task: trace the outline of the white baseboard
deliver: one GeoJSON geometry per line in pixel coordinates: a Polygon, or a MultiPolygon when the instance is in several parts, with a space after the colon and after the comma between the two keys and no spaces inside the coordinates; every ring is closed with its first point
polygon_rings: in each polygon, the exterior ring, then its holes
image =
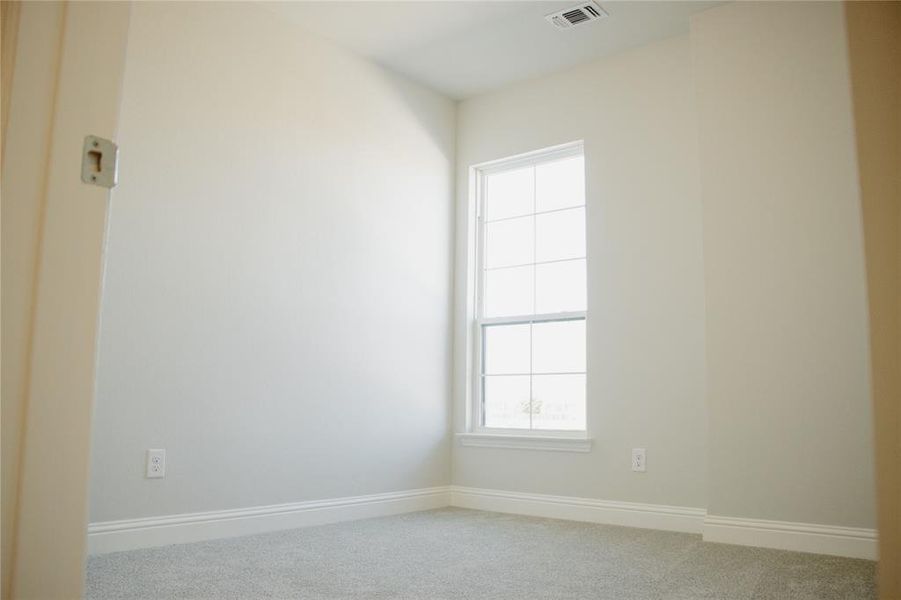
{"type": "Polygon", "coordinates": [[[705,509],[579,498],[451,486],[451,505],[474,509],[559,519],[644,528],[694,533],[701,533],[705,515],[705,509]]]}
{"type": "Polygon", "coordinates": [[[486,489],[451,486],[451,505],[473,509],[586,522],[702,534],[705,541],[797,551],[876,560],[878,552],[876,530],[870,529],[714,516],[707,516],[706,509],[534,494],[486,489]]]}
{"type": "Polygon", "coordinates": [[[726,517],[709,515],[705,518],[703,538],[705,541],[797,551],[873,560],[878,558],[877,532],[872,529],[829,526],[813,524],[726,517]]]}
{"type": "Polygon", "coordinates": [[[255,534],[265,532],[418,511],[444,507],[450,503],[450,490],[448,486],[388,493],[238,509],[94,523],[88,526],[88,552],[95,554],[255,534]]]}
{"type": "Polygon", "coordinates": [[[871,529],[831,526],[706,515],[705,509],[536,494],[456,486],[443,486],[398,492],[238,509],[94,523],[88,526],[88,549],[91,554],[97,554],[245,535],[453,506],[472,509],[622,526],[703,534],[704,541],[772,548],[875,560],[877,556],[877,533],[871,529]]]}

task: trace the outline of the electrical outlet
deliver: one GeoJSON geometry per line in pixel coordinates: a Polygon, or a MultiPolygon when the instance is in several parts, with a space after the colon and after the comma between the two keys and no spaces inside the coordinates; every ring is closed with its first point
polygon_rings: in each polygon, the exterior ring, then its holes
{"type": "Polygon", "coordinates": [[[165,449],[148,449],[146,457],[146,478],[161,478],[165,476],[166,460],[165,449]]]}
{"type": "Polygon", "coordinates": [[[639,472],[646,472],[646,450],[643,448],[634,448],[632,451],[632,471],[639,472]]]}

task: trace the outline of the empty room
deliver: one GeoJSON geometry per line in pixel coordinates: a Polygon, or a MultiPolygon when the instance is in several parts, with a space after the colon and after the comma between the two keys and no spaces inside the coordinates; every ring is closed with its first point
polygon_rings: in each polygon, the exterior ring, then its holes
{"type": "Polygon", "coordinates": [[[901,600],[901,2],[629,1],[2,1],[2,599],[609,600],[901,600]]]}

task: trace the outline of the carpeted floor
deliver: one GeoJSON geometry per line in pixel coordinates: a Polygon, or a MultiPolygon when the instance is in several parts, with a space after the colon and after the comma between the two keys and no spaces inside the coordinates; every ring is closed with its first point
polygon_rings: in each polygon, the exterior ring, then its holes
{"type": "Polygon", "coordinates": [[[244,537],[95,556],[88,560],[87,597],[91,599],[165,599],[172,598],[247,599],[262,598],[336,600],[391,599],[578,600],[718,599],[862,600],[875,598],[875,563],[870,561],[707,543],[696,535],[569,522],[452,508],[244,537]]]}

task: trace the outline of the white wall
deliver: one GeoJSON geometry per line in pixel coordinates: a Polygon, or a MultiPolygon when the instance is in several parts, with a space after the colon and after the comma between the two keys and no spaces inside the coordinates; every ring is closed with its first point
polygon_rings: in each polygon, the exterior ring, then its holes
{"type": "MultiPolygon", "coordinates": [[[[463,486],[696,507],[706,507],[706,439],[702,225],[697,169],[697,134],[688,36],[680,36],[565,72],[462,102],[458,111],[458,186],[456,303],[458,324],[465,322],[467,297],[466,259],[468,168],[474,164],[579,139],[585,139],[588,218],[588,429],[595,442],[591,453],[583,454],[454,446],[454,483],[463,486]],[[648,473],[636,474],[630,470],[631,448],[644,446],[648,453],[648,473]]],[[[462,327],[458,327],[455,352],[456,429],[463,432],[466,353],[462,327]]]]}
{"type": "Polygon", "coordinates": [[[135,3],[129,37],[120,134],[120,183],[112,198],[93,449],[91,521],[96,521],[263,505],[449,484],[452,200],[455,106],[449,101],[287,25],[258,5],[227,3],[135,3]],[[169,454],[166,479],[143,479],[144,450],[164,447],[169,454]]]}
{"type": "Polygon", "coordinates": [[[867,310],[861,218],[856,165],[843,8],[841,3],[751,3],[734,3],[697,15],[691,30],[697,87],[704,217],[710,453],[709,506],[710,514],[863,527],[875,526],[871,409],[868,370],[867,310]]]}
{"type": "Polygon", "coordinates": [[[702,508],[716,515],[872,528],[874,519],[864,271],[841,5],[734,3],[699,14],[688,34],[462,102],[455,114],[451,102],[279,22],[258,5],[142,3],[135,6],[129,44],[121,130],[121,183],[113,195],[95,427],[92,521],[283,503],[445,484],[702,508]],[[588,454],[465,447],[450,443],[450,431],[464,431],[465,345],[462,327],[456,326],[451,379],[451,293],[458,325],[465,322],[467,297],[468,166],[580,138],[586,143],[589,242],[589,432],[595,444],[588,454]],[[143,480],[143,450],[163,446],[170,453],[167,479],[143,480]],[[648,448],[648,472],[630,472],[632,447],[648,448]],[[453,293],[450,279],[454,222],[457,246],[453,293]],[[457,186],[456,215],[452,207],[453,171],[457,186]]]}

